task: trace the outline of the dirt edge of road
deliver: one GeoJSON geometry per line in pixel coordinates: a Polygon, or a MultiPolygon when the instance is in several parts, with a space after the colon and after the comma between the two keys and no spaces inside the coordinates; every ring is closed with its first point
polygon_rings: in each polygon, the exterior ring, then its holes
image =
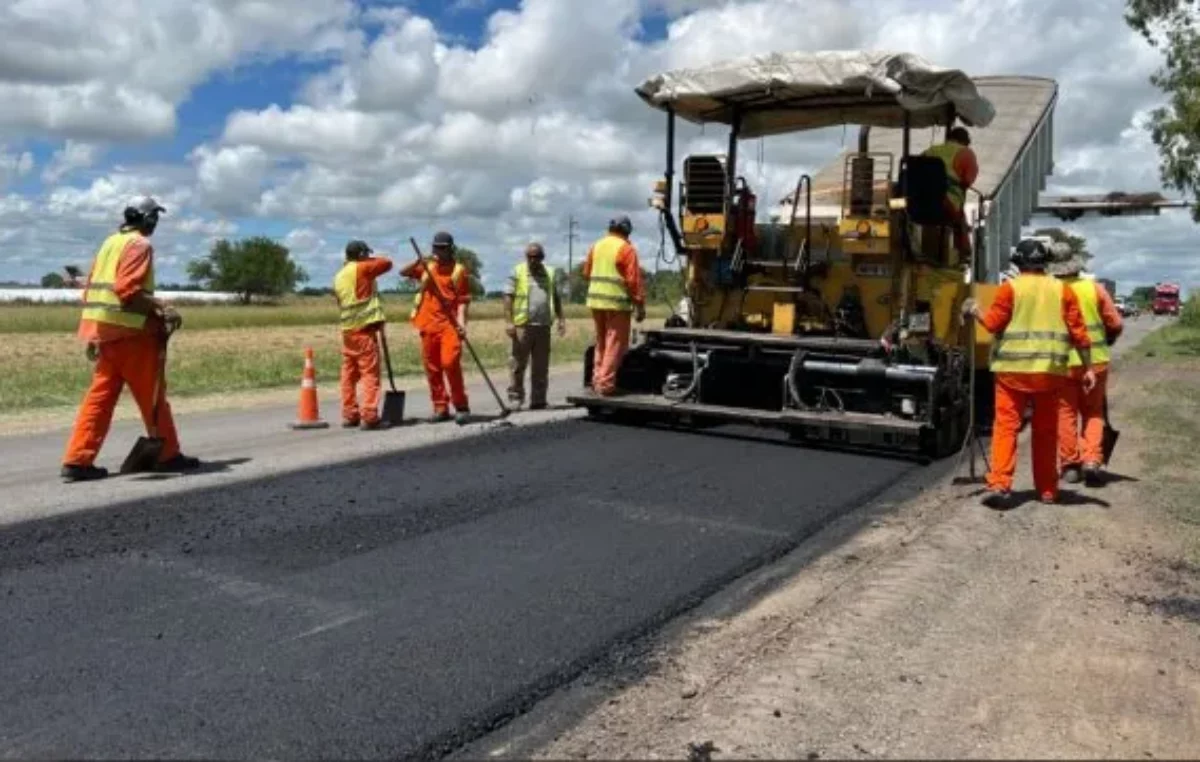
{"type": "MultiPolygon", "coordinates": [[[[453,754],[453,758],[719,758],[1036,757],[1186,758],[1200,747],[1200,506],[1194,498],[1200,480],[1187,460],[1200,436],[1200,363],[1134,357],[1114,368],[1112,418],[1122,437],[1112,468],[1115,478],[1098,491],[1069,486],[1063,506],[1030,503],[1005,514],[979,507],[976,486],[951,481],[954,460],[916,472],[867,505],[834,521],[783,559],[743,578],[650,637],[622,649],[506,726],[453,754]]],[[[1028,453],[1022,453],[1019,474],[1028,477],[1028,453]]]]}

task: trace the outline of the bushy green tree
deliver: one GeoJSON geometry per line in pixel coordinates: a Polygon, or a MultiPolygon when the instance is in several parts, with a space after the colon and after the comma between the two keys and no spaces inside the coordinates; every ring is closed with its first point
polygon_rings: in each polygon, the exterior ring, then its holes
{"type": "Polygon", "coordinates": [[[1125,21],[1165,55],[1164,65],[1149,80],[1167,96],[1167,103],[1151,112],[1149,126],[1152,139],[1158,150],[1160,159],[1160,176],[1164,185],[1189,195],[1196,200],[1192,210],[1193,219],[1200,223],[1200,30],[1196,27],[1200,19],[1200,0],[1127,0],[1125,21]]]}
{"type": "Polygon", "coordinates": [[[223,239],[216,241],[207,257],[191,261],[187,267],[190,280],[210,290],[238,293],[243,303],[250,303],[255,296],[277,297],[293,291],[297,285],[308,281],[308,275],[291,257],[288,248],[269,238],[255,237],[235,242],[223,239]]]}
{"type": "Polygon", "coordinates": [[[66,287],[66,281],[63,276],[56,272],[50,272],[43,276],[40,283],[42,288],[51,289],[60,289],[66,287]]]}

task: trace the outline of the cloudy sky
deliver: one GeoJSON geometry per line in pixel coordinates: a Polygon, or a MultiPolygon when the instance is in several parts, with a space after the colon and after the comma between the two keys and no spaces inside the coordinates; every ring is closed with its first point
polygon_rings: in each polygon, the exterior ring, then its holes
{"type": "MultiPolygon", "coordinates": [[[[566,263],[567,218],[579,219],[577,255],[615,213],[632,213],[646,266],[652,269],[657,235],[645,202],[662,163],[662,116],[641,105],[631,88],[658,70],[771,50],[864,48],[903,50],[973,73],[1053,76],[1061,84],[1056,136],[1057,169],[1047,193],[1158,190],[1156,160],[1140,121],[1162,97],[1146,82],[1159,58],[1123,24],[1121,0],[543,0],[5,0],[0,10],[0,280],[33,279],[68,262],[85,264],[131,194],[153,192],[170,210],[156,237],[163,281],[183,281],[185,264],[217,237],[268,235],[284,240],[320,285],[331,277],[348,237],[364,237],[380,251],[395,252],[410,235],[425,243],[435,229],[446,228],[484,257],[486,282],[495,284],[529,239],[543,240],[552,261],[566,263]]],[[[1200,284],[1193,225],[1185,211],[1159,217],[1080,221],[1069,228],[1089,238],[1100,273],[1129,285],[1170,277],[1200,284]]],[[[760,207],[777,201],[801,170],[816,170],[855,136],[839,129],[746,144],[746,176],[760,193],[760,207]]],[[[719,131],[683,131],[688,150],[720,150],[719,131]]]]}

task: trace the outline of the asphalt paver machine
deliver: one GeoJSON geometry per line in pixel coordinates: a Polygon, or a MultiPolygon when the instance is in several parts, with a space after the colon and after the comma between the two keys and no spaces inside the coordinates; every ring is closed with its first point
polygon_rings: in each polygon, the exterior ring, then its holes
{"type": "MultiPolygon", "coordinates": [[[[746,424],[782,429],[796,440],[940,458],[961,448],[971,420],[971,375],[985,383],[990,338],[960,318],[962,302],[971,295],[986,306],[1050,167],[1050,119],[1058,90],[1051,80],[1016,77],[972,78],[909,54],[835,51],[767,54],[659,74],[635,88],[642,101],[666,113],[666,171],[652,199],[684,271],[685,298],[663,326],[644,329],[624,360],[617,379],[621,394],[603,397],[587,391],[567,398],[596,418],[639,424],[692,425],[746,424]],[[803,175],[766,222],[758,222],[757,196],[738,169],[739,141],[839,125],[859,126],[856,145],[815,176],[803,175]],[[921,155],[924,148],[943,139],[955,123],[969,127],[982,172],[967,208],[974,252],[957,252],[943,201],[949,182],[942,159],[921,155]],[[676,188],[676,119],[729,129],[726,154],[686,156],[676,188]],[[1011,108],[1001,121],[991,92],[1011,108]]],[[[594,347],[584,357],[584,386],[590,386],[594,347]]]]}

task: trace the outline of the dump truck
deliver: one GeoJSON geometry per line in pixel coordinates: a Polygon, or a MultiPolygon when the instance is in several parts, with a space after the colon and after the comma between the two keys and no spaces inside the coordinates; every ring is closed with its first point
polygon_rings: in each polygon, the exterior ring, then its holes
{"type": "Polygon", "coordinates": [[[653,76],[635,88],[644,103],[666,114],[666,168],[651,200],[685,272],[685,306],[659,327],[645,328],[619,368],[617,396],[601,396],[589,391],[595,347],[584,351],[584,391],[567,398],[594,419],[701,427],[733,423],[776,428],[801,441],[937,459],[959,449],[972,426],[990,413],[991,388],[986,369],[992,338],[960,317],[963,301],[971,296],[986,308],[1052,169],[1052,125],[1058,85],[1051,79],[1015,76],[972,77],[907,53],[839,52],[767,53],[653,76]],[[738,167],[740,141],[838,125],[859,126],[857,142],[815,175],[801,175],[765,223],[757,220],[757,197],[738,167]],[[982,170],[963,207],[973,240],[972,251],[958,252],[943,201],[949,184],[943,160],[921,153],[958,123],[969,127],[982,170]],[[676,185],[675,120],[728,128],[727,152],[686,156],[676,185]]]}

